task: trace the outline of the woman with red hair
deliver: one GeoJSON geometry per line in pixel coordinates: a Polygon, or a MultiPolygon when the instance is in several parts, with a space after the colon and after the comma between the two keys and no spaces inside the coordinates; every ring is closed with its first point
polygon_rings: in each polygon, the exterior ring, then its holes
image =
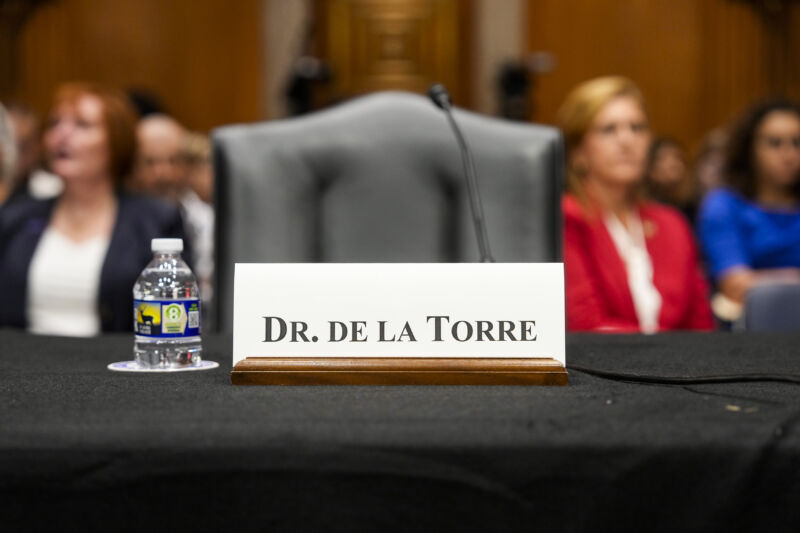
{"type": "Polygon", "coordinates": [[[44,136],[44,149],[50,170],[63,180],[65,190],[57,199],[45,201],[27,200],[7,206],[0,215],[0,324],[25,328],[34,333],[89,337],[101,332],[132,330],[132,287],[140,272],[151,258],[150,239],[158,237],[183,237],[183,226],[177,209],[151,199],[125,194],[120,185],[130,174],[136,153],[135,114],[124,94],[94,84],[74,83],[62,86],[56,93],[44,136]]]}

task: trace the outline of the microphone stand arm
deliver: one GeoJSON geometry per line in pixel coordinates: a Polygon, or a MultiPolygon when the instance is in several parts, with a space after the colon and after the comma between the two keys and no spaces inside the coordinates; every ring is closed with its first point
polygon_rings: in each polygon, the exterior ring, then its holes
{"type": "Polygon", "coordinates": [[[460,147],[463,156],[462,160],[467,183],[468,193],[479,250],[481,263],[491,263],[495,262],[490,250],[483,209],[481,198],[479,193],[474,162],[472,154],[460,129],[457,125],[451,110],[448,106],[443,108],[460,147]]]}

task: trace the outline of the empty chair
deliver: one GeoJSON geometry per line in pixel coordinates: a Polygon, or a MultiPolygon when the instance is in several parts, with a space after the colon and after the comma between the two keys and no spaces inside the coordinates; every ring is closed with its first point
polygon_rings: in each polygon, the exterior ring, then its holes
{"type": "Polygon", "coordinates": [[[800,283],[771,283],[753,286],[747,293],[743,318],[744,329],[750,331],[800,331],[800,283]]]}
{"type": "MultiPolygon", "coordinates": [[[[323,111],[295,119],[222,127],[213,132],[217,219],[216,266],[220,324],[223,330],[230,330],[234,262],[470,262],[479,259],[458,145],[442,112],[423,96],[395,91],[365,96],[323,111]]],[[[492,252],[498,262],[545,262],[561,260],[560,198],[563,179],[563,148],[560,133],[555,128],[503,121],[456,109],[455,114],[473,151],[492,252]]]]}

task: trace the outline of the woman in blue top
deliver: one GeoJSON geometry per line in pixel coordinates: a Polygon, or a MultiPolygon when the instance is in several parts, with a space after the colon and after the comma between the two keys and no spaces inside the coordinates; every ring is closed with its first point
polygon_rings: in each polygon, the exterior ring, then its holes
{"type": "Polygon", "coordinates": [[[699,235],[711,274],[721,295],[740,304],[750,287],[764,281],[800,281],[800,106],[787,100],[770,100],[751,108],[733,128],[729,142],[725,173],[727,186],[710,192],[703,201],[698,219],[699,235]]]}

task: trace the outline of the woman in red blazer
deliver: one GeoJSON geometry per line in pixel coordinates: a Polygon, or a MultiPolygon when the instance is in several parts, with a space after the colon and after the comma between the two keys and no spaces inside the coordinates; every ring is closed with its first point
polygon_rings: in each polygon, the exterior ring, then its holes
{"type": "Polygon", "coordinates": [[[683,216],[672,208],[643,200],[640,192],[650,138],[648,120],[641,92],[629,79],[618,77],[605,77],[588,81],[572,91],[559,111],[559,121],[565,136],[568,158],[568,191],[563,200],[567,319],[568,329],[616,332],[651,332],[679,329],[711,330],[713,323],[707,299],[708,288],[700,270],[693,235],[683,216]]]}

